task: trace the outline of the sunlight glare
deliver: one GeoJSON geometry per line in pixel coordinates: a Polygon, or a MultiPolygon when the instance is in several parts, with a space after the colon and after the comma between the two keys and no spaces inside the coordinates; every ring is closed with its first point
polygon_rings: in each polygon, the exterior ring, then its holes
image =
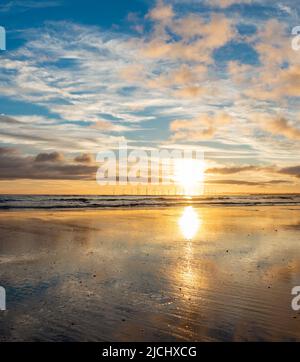
{"type": "Polygon", "coordinates": [[[190,207],[185,207],[184,211],[180,219],[179,220],[179,225],[182,233],[185,239],[190,240],[192,240],[196,234],[200,226],[201,226],[200,221],[197,214],[192,206],[188,206],[190,207]]]}
{"type": "Polygon", "coordinates": [[[205,162],[193,159],[184,159],[182,160],[177,160],[175,163],[174,178],[176,183],[180,184],[183,188],[185,196],[194,195],[202,193],[204,181],[205,167],[205,162]]]}

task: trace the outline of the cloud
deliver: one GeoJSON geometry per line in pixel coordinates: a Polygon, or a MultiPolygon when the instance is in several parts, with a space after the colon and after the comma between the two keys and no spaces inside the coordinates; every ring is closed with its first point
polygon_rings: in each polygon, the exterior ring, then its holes
{"type": "Polygon", "coordinates": [[[299,97],[300,95],[300,65],[294,65],[296,66],[291,66],[287,69],[285,70],[281,70],[278,75],[279,76],[280,88],[280,92],[278,92],[279,97],[281,95],[295,97],[299,97]]]}
{"type": "Polygon", "coordinates": [[[82,152],[83,153],[95,153],[106,148],[111,148],[116,146],[119,142],[125,140],[122,135],[117,136],[111,135],[120,127],[117,131],[126,130],[126,126],[112,125],[109,129],[93,128],[89,125],[82,123],[71,123],[39,116],[16,116],[12,117],[0,116],[0,133],[2,143],[11,145],[14,147],[22,148],[24,152],[30,150],[30,153],[49,153],[49,150],[54,150],[59,149],[63,152],[68,153],[82,152]]]}
{"type": "Polygon", "coordinates": [[[144,41],[144,44],[141,48],[142,55],[151,58],[161,58],[177,60],[200,62],[211,62],[212,52],[216,49],[223,46],[235,37],[236,33],[232,21],[222,14],[212,14],[209,20],[201,17],[193,15],[172,21],[167,26],[178,36],[178,40],[171,39],[166,30],[163,30],[163,35],[161,34],[150,37],[150,41],[144,41]]]}
{"type": "Polygon", "coordinates": [[[231,185],[236,185],[255,186],[269,186],[279,184],[290,184],[291,182],[287,180],[280,180],[260,181],[255,181],[237,180],[209,180],[208,184],[212,184],[231,185]]]}
{"type": "Polygon", "coordinates": [[[10,0],[12,1],[7,1],[3,3],[5,4],[0,5],[0,12],[7,13],[5,12],[16,11],[24,11],[32,9],[39,9],[53,7],[57,7],[61,5],[61,1],[49,0],[42,1],[26,0],[10,0]]]}
{"type": "MultiPolygon", "coordinates": [[[[278,8],[278,4],[267,3],[268,16],[274,20],[265,20],[259,14],[245,15],[242,7],[227,10],[234,3],[244,3],[248,1],[218,1],[201,3],[201,11],[194,11],[198,1],[174,1],[158,1],[146,17],[131,14],[128,18],[132,25],[142,27],[139,32],[100,29],[96,26],[81,25],[68,22],[48,22],[39,29],[27,29],[20,33],[24,41],[19,49],[1,54],[0,73],[1,95],[9,100],[17,100],[26,109],[33,109],[33,115],[21,116],[0,116],[0,136],[4,146],[20,147],[24,154],[34,155],[52,152],[58,150],[65,155],[65,160],[60,162],[75,167],[92,165],[75,161],[74,155],[91,154],[103,149],[110,149],[122,140],[142,142],[145,147],[152,143],[190,143],[201,142],[215,158],[238,159],[236,170],[243,161],[247,164],[241,172],[246,172],[248,164],[280,162],[281,166],[286,162],[292,163],[297,156],[299,136],[298,117],[300,106],[296,98],[299,94],[299,56],[291,49],[289,25],[278,8]],[[256,30],[252,35],[241,35],[237,30],[242,24],[253,26],[256,30]],[[241,45],[246,45],[257,52],[259,59],[254,62],[252,58],[245,55],[241,45]],[[136,131],[151,131],[151,142],[148,135],[142,139],[136,131]],[[169,133],[162,131],[166,126],[170,123],[169,133]],[[264,117],[255,117],[258,109],[264,117]]],[[[35,167],[59,167],[53,162],[35,162],[35,167]]],[[[234,174],[234,163],[230,172],[223,169],[223,174],[234,174]]]]}
{"type": "MultiPolygon", "coordinates": [[[[252,165],[242,165],[238,166],[230,166],[210,168],[206,169],[205,173],[208,175],[212,174],[219,175],[224,175],[237,174],[247,172],[251,174],[251,177],[257,178],[259,173],[262,176],[266,176],[267,173],[282,175],[282,174],[294,177],[300,178],[300,166],[292,166],[283,168],[273,165],[268,166],[252,165]]],[[[278,180],[266,181],[261,181],[258,183],[262,184],[267,183],[272,184],[276,184],[292,182],[288,180],[284,180],[276,179],[278,180]]],[[[212,180],[208,182],[213,182],[212,180]]],[[[221,180],[222,182],[225,180],[221,180]]]]}
{"type": "Polygon", "coordinates": [[[290,25],[273,17],[260,26],[258,32],[249,39],[257,53],[260,61],[260,65],[256,67],[256,73],[252,73],[252,79],[246,79],[246,86],[245,95],[254,99],[269,101],[275,101],[279,102],[290,97],[299,97],[300,87],[300,77],[299,54],[292,49],[290,33],[290,25]]]}
{"type": "Polygon", "coordinates": [[[162,74],[148,81],[148,86],[152,88],[160,89],[173,90],[173,96],[180,99],[185,98],[193,98],[198,97],[202,95],[208,94],[211,90],[207,85],[207,87],[203,85],[205,77],[207,70],[206,66],[202,65],[192,67],[184,64],[179,67],[171,70],[166,74],[162,74]]]}
{"type": "MultiPolygon", "coordinates": [[[[126,94],[122,94],[122,89],[129,85],[121,79],[119,69],[131,63],[133,57],[137,58],[136,42],[131,43],[126,37],[118,37],[111,33],[102,33],[98,28],[80,26],[69,23],[61,22],[59,23],[49,23],[42,29],[32,29],[24,33],[27,38],[25,45],[16,52],[7,52],[0,64],[1,75],[0,84],[6,84],[4,94],[12,98],[17,96],[20,101],[37,105],[47,109],[52,113],[56,113],[61,118],[67,121],[91,121],[96,122],[99,118],[99,114],[107,114],[123,122],[140,121],[143,117],[138,117],[125,105],[126,94]],[[65,66],[61,67],[60,63],[66,62],[65,66]]],[[[136,99],[137,103],[147,98],[145,90],[136,99]]]]}
{"type": "Polygon", "coordinates": [[[16,150],[12,148],[8,147],[0,147],[0,157],[5,156],[9,156],[14,155],[16,154],[16,150]]]}
{"type": "Polygon", "coordinates": [[[290,15],[293,15],[293,11],[292,8],[286,5],[279,3],[278,6],[279,9],[284,12],[290,15]]]}
{"type": "Polygon", "coordinates": [[[206,0],[207,4],[211,6],[214,6],[222,8],[227,8],[233,5],[238,4],[250,4],[254,1],[252,0],[206,0]]]}
{"type": "Polygon", "coordinates": [[[74,160],[75,162],[80,163],[92,163],[93,160],[92,155],[88,154],[82,154],[80,155],[75,157],[74,160]]]}
{"type": "Polygon", "coordinates": [[[120,71],[120,77],[126,81],[131,82],[136,82],[141,81],[145,72],[145,67],[141,64],[130,64],[132,65],[127,65],[123,67],[120,71]]]}
{"type": "Polygon", "coordinates": [[[171,139],[174,141],[184,140],[189,141],[197,141],[212,138],[220,127],[228,124],[233,119],[229,115],[224,112],[220,112],[212,116],[210,115],[202,115],[196,118],[188,120],[176,120],[170,123],[170,129],[172,133],[171,139]]]}
{"type": "Polygon", "coordinates": [[[56,152],[48,153],[41,153],[36,156],[35,161],[36,162],[40,163],[41,162],[58,162],[63,161],[64,158],[62,154],[55,151],[56,152]]]}
{"type": "MultiPolygon", "coordinates": [[[[285,69],[281,69],[279,64],[278,67],[274,67],[274,62],[270,68],[265,70],[261,68],[260,76],[258,80],[259,84],[246,91],[246,95],[250,96],[257,99],[279,101],[284,98],[291,97],[299,97],[300,91],[300,65],[291,65],[285,69]],[[276,77],[274,77],[274,72],[276,72],[276,77]]],[[[284,63],[284,54],[287,54],[282,48],[280,51],[281,62],[284,63]]],[[[278,64],[280,62],[278,58],[278,64]]]]}
{"type": "Polygon", "coordinates": [[[218,7],[224,9],[225,9],[233,5],[240,4],[248,4],[255,3],[258,1],[256,0],[166,0],[167,2],[175,5],[176,4],[195,4],[199,5],[199,2],[204,2],[206,6],[214,7],[218,7]]]}
{"type": "Polygon", "coordinates": [[[193,38],[195,40],[194,44],[207,49],[207,50],[216,48],[222,46],[232,39],[235,35],[234,25],[232,20],[222,14],[212,13],[209,20],[206,19],[198,15],[190,14],[184,17],[174,20],[170,26],[173,31],[185,41],[181,43],[187,46],[189,42],[193,42],[193,38]]]}
{"type": "Polygon", "coordinates": [[[268,132],[269,132],[275,135],[280,135],[292,140],[300,140],[300,129],[292,125],[289,121],[282,117],[275,119],[271,120],[267,120],[261,123],[262,128],[268,132]]]}
{"type": "MultiPolygon", "coordinates": [[[[193,24],[192,18],[170,10],[170,6],[159,2],[155,10],[149,14],[158,23],[163,18],[170,18],[170,26],[187,40],[170,41],[163,38],[157,38],[155,29],[147,34],[139,37],[133,37],[115,32],[103,31],[94,26],[84,26],[67,22],[48,22],[43,29],[30,29],[21,34],[27,38],[25,44],[14,52],[5,53],[0,65],[1,78],[0,83],[4,96],[24,102],[46,110],[64,122],[64,128],[69,131],[68,122],[74,126],[75,122],[82,122],[81,127],[77,127],[79,134],[80,128],[84,134],[89,132],[83,130],[83,122],[87,122],[87,127],[109,133],[139,130],[131,125],[157,118],[166,110],[170,116],[178,116],[179,107],[185,108],[186,100],[206,95],[211,89],[206,87],[207,65],[212,62],[212,54],[215,49],[228,41],[234,36],[233,23],[223,15],[213,14],[209,19],[197,16],[201,26],[198,39],[191,39],[193,34],[191,26],[188,34],[185,28],[189,22],[193,24]],[[157,45],[158,54],[154,58],[141,56],[142,52],[146,52],[157,45]],[[102,123],[99,119],[102,115],[115,121],[102,123]],[[195,64],[188,64],[188,60],[195,60],[195,64]],[[145,115],[151,106],[151,114],[145,115]]],[[[59,136],[53,137],[53,131],[49,133],[42,131],[41,122],[35,118],[26,133],[27,140],[39,139],[43,142],[54,137],[60,142],[59,136]],[[30,127],[34,128],[31,133],[36,133],[38,128],[39,135],[30,137],[30,127]]],[[[2,131],[8,141],[22,136],[10,128],[2,131]]],[[[193,103],[191,110],[194,114],[197,110],[198,105],[193,103]]],[[[45,121],[44,130],[48,127],[45,121]]]]}
{"type": "Polygon", "coordinates": [[[20,124],[23,123],[19,121],[11,117],[9,117],[4,115],[0,115],[0,121],[2,124],[5,123],[9,125],[13,125],[20,124]]]}
{"type": "Polygon", "coordinates": [[[230,79],[238,86],[243,84],[244,83],[251,81],[251,77],[253,72],[253,66],[246,64],[241,64],[240,62],[236,61],[229,61],[227,65],[227,68],[230,75],[230,79]]]}
{"type": "Polygon", "coordinates": [[[203,87],[197,86],[186,86],[188,87],[183,87],[176,90],[175,93],[177,97],[190,98],[198,97],[200,96],[208,93],[208,90],[203,87]]]}
{"type": "Polygon", "coordinates": [[[206,173],[209,174],[221,174],[223,175],[241,173],[239,172],[257,171],[261,170],[261,168],[257,166],[248,165],[246,166],[240,166],[222,167],[210,168],[206,170],[206,173]]]}
{"type": "Polygon", "coordinates": [[[84,165],[86,164],[75,164],[70,161],[63,161],[63,157],[59,157],[53,153],[41,155],[41,154],[34,157],[27,156],[23,156],[14,149],[6,149],[0,148],[0,180],[13,180],[20,179],[43,180],[95,180],[97,168],[97,166],[92,164],[84,165]]]}
{"type": "Polygon", "coordinates": [[[136,130],[139,128],[135,127],[130,127],[128,126],[115,124],[105,120],[99,120],[94,123],[91,124],[90,128],[101,130],[103,132],[124,132],[136,130]]]}
{"type": "Polygon", "coordinates": [[[282,168],[279,172],[279,173],[287,175],[294,176],[298,178],[300,178],[300,166],[292,166],[294,167],[290,167],[282,168]]]}
{"type": "Polygon", "coordinates": [[[163,22],[168,21],[174,17],[174,14],[172,6],[164,4],[163,0],[159,0],[154,8],[149,12],[148,16],[153,20],[163,22]]]}

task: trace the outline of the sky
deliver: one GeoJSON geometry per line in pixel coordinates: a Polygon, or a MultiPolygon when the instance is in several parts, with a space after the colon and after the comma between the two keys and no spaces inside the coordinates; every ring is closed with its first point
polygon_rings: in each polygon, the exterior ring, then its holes
{"type": "Polygon", "coordinates": [[[206,193],[265,193],[300,192],[300,123],[300,52],[292,48],[292,29],[300,24],[300,6],[298,0],[277,1],[235,0],[100,0],[0,0],[0,26],[5,27],[7,35],[7,49],[0,52],[0,193],[92,194],[105,192],[95,181],[98,166],[95,160],[97,152],[116,149],[120,142],[127,142],[130,148],[143,150],[166,149],[200,149],[204,152],[206,193]]]}

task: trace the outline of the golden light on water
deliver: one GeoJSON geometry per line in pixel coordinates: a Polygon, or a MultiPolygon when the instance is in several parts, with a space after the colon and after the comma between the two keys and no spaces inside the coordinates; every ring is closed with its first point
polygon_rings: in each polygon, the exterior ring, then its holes
{"type": "Polygon", "coordinates": [[[197,214],[192,206],[187,206],[189,207],[185,207],[184,211],[180,219],[179,220],[179,225],[182,233],[185,239],[190,240],[192,240],[195,236],[201,225],[201,222],[197,214]]]}
{"type": "Polygon", "coordinates": [[[201,227],[202,223],[202,219],[192,206],[185,207],[181,216],[178,221],[181,232],[186,241],[182,250],[184,261],[181,265],[178,272],[178,276],[185,286],[185,298],[192,298],[192,289],[197,281],[198,279],[197,272],[195,275],[194,263],[194,259],[193,240],[201,227]]]}
{"type": "Polygon", "coordinates": [[[205,173],[205,165],[204,161],[193,159],[180,159],[175,162],[174,177],[176,183],[182,186],[185,195],[195,195],[203,193],[203,188],[205,173]]]}

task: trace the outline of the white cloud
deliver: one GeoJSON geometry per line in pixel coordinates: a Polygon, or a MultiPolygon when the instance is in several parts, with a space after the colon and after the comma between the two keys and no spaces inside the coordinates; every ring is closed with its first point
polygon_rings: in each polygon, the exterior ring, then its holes
{"type": "Polygon", "coordinates": [[[30,0],[7,0],[2,4],[0,4],[0,12],[7,13],[5,12],[18,11],[25,11],[31,9],[39,9],[53,7],[57,7],[61,5],[61,1],[51,0],[38,1],[30,0]]]}
{"type": "MultiPolygon", "coordinates": [[[[254,109],[263,109],[264,113],[272,112],[276,101],[276,108],[284,108],[286,112],[299,112],[300,108],[295,104],[292,111],[283,103],[289,95],[297,95],[299,69],[296,65],[297,58],[289,49],[290,43],[285,31],[286,25],[280,21],[273,21],[263,24],[257,33],[248,39],[250,45],[254,46],[260,55],[261,65],[241,65],[239,61],[229,63],[227,71],[219,68],[214,61],[214,51],[228,42],[239,38],[236,29],[237,19],[220,14],[211,13],[209,17],[193,13],[181,15],[170,5],[160,4],[148,14],[154,27],[151,31],[134,36],[106,31],[94,26],[84,26],[66,22],[48,23],[41,29],[32,29],[24,33],[27,42],[19,50],[4,53],[0,65],[0,83],[2,96],[45,108],[50,114],[49,118],[38,116],[15,116],[23,124],[18,124],[16,129],[6,123],[1,124],[1,140],[5,143],[19,144],[27,150],[33,149],[38,150],[59,149],[65,152],[92,152],[99,147],[109,146],[127,136],[127,132],[140,130],[143,122],[153,122],[157,134],[153,136],[153,142],[161,142],[160,125],[171,120],[194,120],[202,114],[214,114],[222,109],[232,116],[232,122],[225,127],[218,121],[209,126],[209,116],[205,123],[206,133],[199,129],[193,134],[194,124],[188,129],[194,140],[202,140],[203,136],[211,137],[214,142],[208,149],[226,153],[226,157],[233,156],[254,157],[271,160],[273,156],[287,158],[293,145],[289,139],[275,143],[271,137],[266,140],[264,134],[256,135],[260,126],[253,118],[254,109]],[[287,68],[281,69],[281,64],[286,61],[290,64],[287,68]],[[75,122],[86,122],[85,126],[75,122]],[[169,31],[176,35],[173,39],[169,31]],[[275,80],[275,73],[279,80],[275,80]]],[[[185,130],[176,130],[177,140],[185,141],[185,130]]],[[[290,121],[297,122],[293,114],[289,114],[290,121]]]]}

